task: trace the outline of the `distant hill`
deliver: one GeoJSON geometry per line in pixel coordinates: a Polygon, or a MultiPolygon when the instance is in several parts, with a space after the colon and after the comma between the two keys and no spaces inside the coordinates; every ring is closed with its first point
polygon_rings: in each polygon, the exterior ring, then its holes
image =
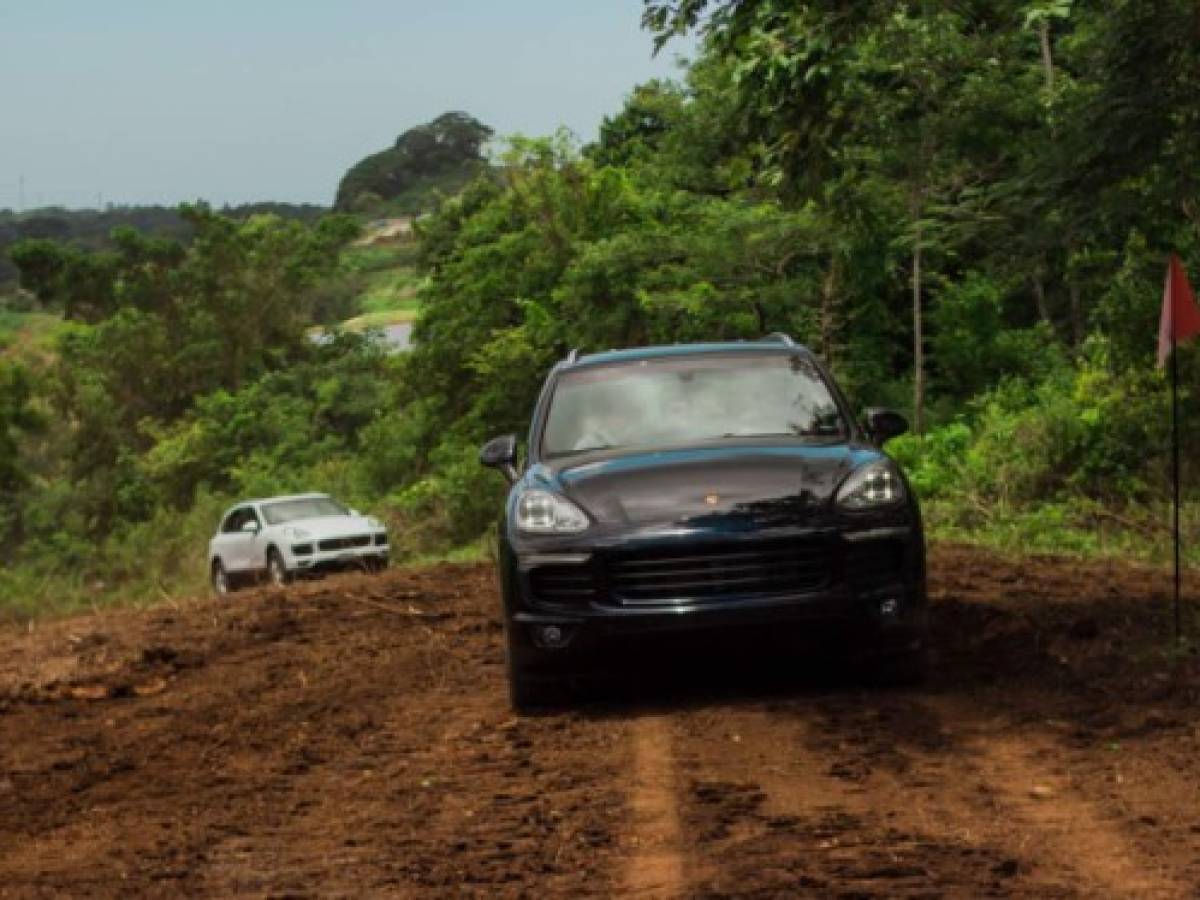
{"type": "Polygon", "coordinates": [[[487,164],[482,150],[493,133],[492,129],[464,112],[447,112],[430,122],[410,129],[399,136],[393,146],[365,157],[346,172],[338,187],[335,204],[337,211],[362,213],[370,215],[399,214],[415,215],[428,210],[436,203],[436,196],[454,194],[487,164]]]}
{"type": "MultiPolygon", "coordinates": [[[[111,246],[110,235],[115,227],[131,226],[148,235],[186,239],[190,236],[190,228],[179,216],[177,206],[110,206],[103,210],[70,210],[58,207],[47,207],[20,213],[0,208],[0,295],[16,283],[17,271],[7,254],[8,247],[24,238],[48,238],[70,243],[86,249],[104,249],[111,246]]],[[[225,215],[241,219],[255,214],[270,213],[285,218],[310,222],[329,212],[327,207],[311,204],[260,202],[224,207],[220,211],[225,215]]]]}

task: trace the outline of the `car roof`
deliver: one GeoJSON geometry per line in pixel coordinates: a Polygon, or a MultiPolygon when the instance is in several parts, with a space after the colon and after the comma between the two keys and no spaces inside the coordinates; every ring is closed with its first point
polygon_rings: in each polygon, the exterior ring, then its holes
{"type": "Polygon", "coordinates": [[[711,353],[777,353],[784,352],[809,354],[808,349],[783,335],[759,340],[660,345],[636,348],[618,349],[569,357],[564,364],[568,368],[628,362],[676,356],[696,355],[711,353]]]}
{"type": "Polygon", "coordinates": [[[230,511],[236,508],[251,505],[281,501],[324,498],[329,498],[330,494],[318,492],[275,496],[271,497],[247,499],[234,504],[229,509],[230,511]]]}

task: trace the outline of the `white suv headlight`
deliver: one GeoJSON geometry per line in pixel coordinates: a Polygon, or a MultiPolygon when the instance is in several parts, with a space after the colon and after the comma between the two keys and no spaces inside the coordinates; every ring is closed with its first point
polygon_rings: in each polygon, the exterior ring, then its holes
{"type": "Polygon", "coordinates": [[[572,534],[581,532],[587,528],[589,523],[586,515],[572,502],[556,494],[543,490],[534,489],[523,492],[518,499],[516,510],[516,522],[518,529],[529,533],[548,534],[572,534]]]}
{"type": "Polygon", "coordinates": [[[383,522],[374,516],[369,516],[367,520],[368,527],[373,529],[380,530],[385,528],[383,522]]]}
{"type": "Polygon", "coordinates": [[[310,533],[302,529],[294,527],[288,527],[286,532],[290,539],[295,540],[305,540],[311,537],[310,533]]]}
{"type": "Polygon", "coordinates": [[[892,461],[884,459],[864,466],[852,473],[843,483],[836,494],[836,503],[840,508],[851,511],[859,511],[895,505],[903,501],[906,495],[902,480],[892,461]]]}

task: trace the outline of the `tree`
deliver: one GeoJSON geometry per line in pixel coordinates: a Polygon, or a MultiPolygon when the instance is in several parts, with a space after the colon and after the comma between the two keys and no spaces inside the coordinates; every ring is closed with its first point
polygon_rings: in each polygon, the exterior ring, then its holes
{"type": "Polygon", "coordinates": [[[39,429],[42,424],[41,417],[34,411],[32,383],[26,369],[0,358],[0,536],[6,549],[3,555],[7,558],[18,522],[16,501],[18,492],[25,486],[27,479],[20,452],[20,440],[23,435],[39,429]]]}
{"type": "Polygon", "coordinates": [[[183,418],[199,400],[218,391],[234,392],[267,374],[300,362],[318,352],[306,334],[344,244],[359,232],[356,223],[342,216],[329,217],[310,227],[263,214],[238,223],[197,205],[180,211],[195,233],[188,247],[125,230],[114,235],[115,250],[92,253],[40,245],[16,257],[24,272],[36,273],[52,296],[66,295],[68,309],[79,309],[82,287],[105,302],[88,305],[89,316],[62,334],[52,380],[52,395],[71,430],[67,452],[68,474],[97,488],[83,500],[95,529],[104,530],[122,512],[122,494],[116,489],[136,466],[134,460],[151,447],[162,427],[183,418]],[[92,282],[71,278],[70,271],[95,273],[92,282]]]}
{"type": "MultiPolygon", "coordinates": [[[[417,126],[399,135],[392,147],[366,157],[348,170],[338,186],[335,209],[345,212],[356,210],[365,198],[376,198],[386,202],[400,197],[439,176],[459,173],[465,181],[484,163],[483,148],[492,135],[492,129],[463,112],[447,112],[428,123],[417,126]]],[[[412,199],[413,212],[430,203],[431,197],[418,196],[412,199]]]]}
{"type": "Polygon", "coordinates": [[[651,159],[661,153],[664,141],[677,127],[683,116],[683,109],[686,99],[683,89],[677,85],[663,80],[653,80],[636,87],[619,113],[602,121],[597,143],[586,148],[585,153],[600,165],[626,166],[636,161],[651,159]]]}
{"type": "MultiPolygon", "coordinates": [[[[1004,128],[1020,129],[1030,118],[1015,98],[1023,90],[1024,62],[1005,54],[1019,28],[1016,5],[924,2],[897,5],[863,0],[856,2],[736,0],[709,3],[698,0],[647,1],[644,20],[660,44],[682,29],[702,26],[708,51],[730,65],[748,141],[761,147],[761,182],[773,186],[788,205],[818,204],[844,248],[866,238],[855,219],[855,208],[883,210],[882,222],[896,250],[905,252],[911,344],[914,426],[923,430],[927,390],[926,313],[930,291],[948,272],[938,271],[983,229],[987,211],[971,200],[1007,166],[1004,128]]],[[[874,256],[875,263],[894,271],[896,261],[874,256]]],[[[830,284],[838,283],[838,270],[829,269],[830,284]]]]}

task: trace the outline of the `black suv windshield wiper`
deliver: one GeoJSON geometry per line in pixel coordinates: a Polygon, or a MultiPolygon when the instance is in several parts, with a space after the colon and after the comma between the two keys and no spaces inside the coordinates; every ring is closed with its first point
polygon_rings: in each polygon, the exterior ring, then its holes
{"type": "Polygon", "coordinates": [[[617,448],[623,445],[609,444],[598,445],[578,448],[573,448],[569,450],[548,454],[548,458],[559,458],[593,452],[598,452],[617,448]]]}
{"type": "Polygon", "coordinates": [[[760,433],[740,432],[733,432],[725,433],[721,437],[725,439],[734,438],[820,438],[842,437],[842,433],[840,429],[834,430],[817,430],[805,432],[764,432],[760,433]]]}

